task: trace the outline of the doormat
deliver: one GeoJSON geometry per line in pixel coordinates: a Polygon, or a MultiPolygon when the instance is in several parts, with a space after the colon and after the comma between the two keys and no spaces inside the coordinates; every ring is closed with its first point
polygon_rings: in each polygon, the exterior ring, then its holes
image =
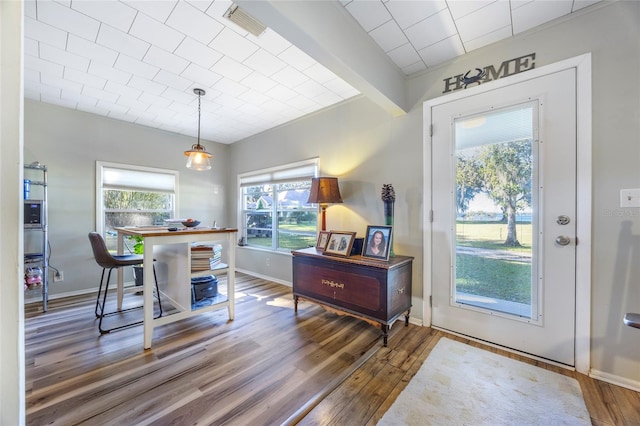
{"type": "Polygon", "coordinates": [[[561,425],[591,425],[590,418],[578,382],[574,379],[557,373],[449,339],[441,338],[419,370],[377,425],[561,425]]]}

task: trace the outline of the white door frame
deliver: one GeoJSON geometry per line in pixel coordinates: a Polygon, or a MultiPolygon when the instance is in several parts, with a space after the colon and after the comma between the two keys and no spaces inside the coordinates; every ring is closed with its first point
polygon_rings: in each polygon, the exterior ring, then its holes
{"type": "Polygon", "coordinates": [[[576,272],[575,367],[578,372],[588,374],[590,369],[591,276],[592,168],[592,140],[591,129],[592,125],[591,88],[591,53],[582,55],[508,77],[486,83],[424,102],[423,107],[423,171],[424,204],[423,263],[423,325],[431,326],[432,311],[430,301],[432,293],[431,271],[432,245],[432,227],[431,222],[432,208],[432,138],[431,134],[432,118],[432,108],[441,104],[543,76],[571,68],[576,68],[577,162],[576,272]]]}

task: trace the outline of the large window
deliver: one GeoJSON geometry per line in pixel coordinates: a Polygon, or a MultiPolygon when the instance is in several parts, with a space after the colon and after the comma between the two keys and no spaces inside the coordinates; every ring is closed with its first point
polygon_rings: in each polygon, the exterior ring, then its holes
{"type": "Polygon", "coordinates": [[[97,230],[102,233],[110,250],[116,250],[116,233],[113,228],[124,226],[145,226],[162,225],[166,219],[175,217],[176,191],[178,180],[178,172],[176,171],[103,162],[96,162],[97,202],[97,230]]]}
{"type": "Polygon", "coordinates": [[[316,176],[318,161],[314,159],[297,163],[240,175],[241,214],[242,234],[246,245],[268,249],[287,251],[315,246],[317,233],[317,206],[307,203],[311,184],[311,178],[316,176]]]}

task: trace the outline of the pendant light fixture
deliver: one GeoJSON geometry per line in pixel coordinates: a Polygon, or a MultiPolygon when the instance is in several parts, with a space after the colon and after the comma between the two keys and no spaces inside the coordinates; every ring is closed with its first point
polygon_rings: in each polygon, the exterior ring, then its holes
{"type": "Polygon", "coordinates": [[[194,144],[191,149],[184,152],[185,156],[189,156],[186,167],[197,171],[203,171],[211,169],[210,159],[214,156],[206,151],[205,147],[200,144],[200,129],[201,107],[201,97],[207,93],[202,89],[196,88],[192,90],[198,97],[198,123],[197,144],[194,144]]]}

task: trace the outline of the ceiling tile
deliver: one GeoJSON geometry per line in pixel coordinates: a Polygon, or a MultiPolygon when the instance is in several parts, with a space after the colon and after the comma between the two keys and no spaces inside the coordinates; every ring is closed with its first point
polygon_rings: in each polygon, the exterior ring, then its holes
{"type": "Polygon", "coordinates": [[[299,85],[300,85],[309,80],[309,77],[305,75],[305,74],[290,66],[288,66],[271,76],[273,79],[287,87],[294,88],[299,85]]]}
{"type": "Polygon", "coordinates": [[[93,87],[99,89],[103,89],[106,84],[107,80],[103,78],[91,75],[86,72],[79,71],[72,68],[66,68],[64,71],[64,77],[67,79],[83,84],[83,85],[93,87]]]}
{"type": "Polygon", "coordinates": [[[446,39],[420,50],[419,53],[428,68],[449,60],[464,53],[464,49],[458,36],[454,35],[446,39]]]}
{"type": "Polygon", "coordinates": [[[137,11],[123,3],[112,1],[74,1],[70,4],[72,9],[109,25],[122,31],[127,32],[130,28],[137,11]]]}
{"type": "Polygon", "coordinates": [[[37,12],[38,20],[57,28],[72,33],[89,40],[95,41],[100,24],[98,21],[61,4],[54,1],[38,1],[37,12]]]}
{"type": "Polygon", "coordinates": [[[405,32],[411,43],[414,47],[418,51],[426,47],[448,38],[456,34],[456,28],[449,12],[445,10],[434,15],[406,29],[405,32]]]}
{"type": "MultiPolygon", "coordinates": [[[[122,84],[113,81],[109,81],[105,86],[104,90],[118,95],[118,98],[122,96],[134,99],[138,98],[142,94],[141,90],[122,84]]],[[[116,100],[116,103],[119,103],[119,100],[116,100]]]]}
{"type": "MultiPolygon", "coordinates": [[[[143,79],[136,78],[134,77],[131,82],[132,87],[136,87],[143,90],[143,94],[139,98],[139,100],[153,106],[155,106],[163,108],[168,106],[172,101],[158,95],[154,94],[153,85],[161,86],[154,82],[146,82],[142,81],[143,79]],[[151,85],[152,89],[147,89],[147,84],[151,85]]],[[[160,94],[164,92],[164,88],[163,90],[159,91],[160,94]]]]}
{"type": "Polygon", "coordinates": [[[148,50],[149,50],[150,44],[137,38],[111,27],[107,25],[101,25],[96,43],[100,45],[104,46],[123,53],[135,59],[142,59],[148,50]]]}
{"type": "Polygon", "coordinates": [[[447,10],[447,3],[443,0],[431,0],[429,1],[389,1],[385,3],[386,6],[392,14],[394,19],[403,30],[422,21],[427,18],[447,10]]]}
{"type": "Polygon", "coordinates": [[[328,69],[319,63],[315,63],[315,64],[304,70],[304,74],[316,81],[323,84],[330,81],[337,79],[336,75],[328,69]]]}
{"type": "MultiPolygon", "coordinates": [[[[133,88],[138,89],[142,92],[138,97],[140,100],[144,100],[145,95],[149,95],[156,103],[160,100],[159,96],[166,90],[167,86],[163,84],[152,81],[146,78],[141,77],[134,75],[128,83],[128,87],[129,86],[133,88]]],[[[151,101],[145,101],[146,102],[151,103],[151,101]]]]}
{"type": "Polygon", "coordinates": [[[45,60],[82,71],[86,71],[90,63],[89,59],[85,57],[59,49],[55,47],[42,43],[39,50],[41,59],[45,60]]]}
{"type": "Polygon", "coordinates": [[[273,88],[278,85],[278,83],[266,76],[258,72],[254,71],[242,80],[240,83],[249,88],[255,90],[268,93],[273,88]]]}
{"type": "Polygon", "coordinates": [[[211,87],[218,81],[222,78],[222,76],[214,72],[193,63],[188,65],[186,69],[179,75],[191,81],[192,81],[199,87],[203,86],[206,87],[211,87]]]}
{"type": "Polygon", "coordinates": [[[219,97],[223,97],[225,95],[229,95],[237,98],[249,90],[246,86],[240,84],[228,78],[223,78],[216,83],[213,88],[220,92],[222,92],[216,97],[216,101],[219,97]]]}
{"type": "Polygon", "coordinates": [[[295,46],[291,45],[291,46],[277,56],[283,61],[301,71],[305,70],[314,64],[315,62],[311,57],[295,46]]]}
{"type": "Polygon", "coordinates": [[[24,21],[25,29],[24,28],[25,38],[29,38],[31,40],[40,40],[58,48],[63,49],[66,47],[67,36],[67,32],[64,31],[39,21],[26,17],[25,17],[24,21]]]}
{"type": "Polygon", "coordinates": [[[82,91],[85,96],[92,97],[98,99],[102,99],[113,103],[117,101],[118,95],[114,93],[88,86],[85,86],[82,91]]]}
{"type": "Polygon", "coordinates": [[[456,21],[457,28],[463,43],[475,39],[511,25],[511,16],[508,2],[498,1],[470,13],[456,21]]]}
{"type": "Polygon", "coordinates": [[[370,31],[391,20],[392,18],[390,13],[381,2],[373,2],[365,0],[355,0],[345,6],[348,12],[358,21],[360,25],[366,32],[370,31]]]}
{"type": "Polygon", "coordinates": [[[142,40],[161,48],[169,52],[173,52],[183,39],[184,39],[185,35],[143,14],[138,13],[128,34],[130,34],[137,37],[142,40]]]}
{"type": "MultiPolygon", "coordinates": [[[[515,34],[522,32],[571,12],[572,1],[557,1],[535,0],[526,3],[512,10],[513,32],[515,34]]],[[[519,5],[523,2],[518,2],[519,5]]]]}
{"type": "Polygon", "coordinates": [[[219,33],[208,46],[223,54],[239,62],[241,62],[248,58],[249,56],[258,50],[258,46],[247,39],[241,36],[232,30],[226,28],[219,33]]]}
{"type": "Polygon", "coordinates": [[[118,55],[116,51],[79,37],[72,34],[68,36],[67,51],[90,59],[99,61],[108,65],[113,65],[115,62],[118,55]]]}
{"type": "Polygon", "coordinates": [[[214,38],[218,34],[223,30],[224,26],[199,10],[192,5],[185,2],[179,2],[166,21],[166,24],[186,35],[204,44],[210,43],[214,38]]]}
{"type": "Polygon", "coordinates": [[[223,55],[220,53],[210,48],[206,45],[196,41],[192,38],[186,37],[174,52],[176,55],[207,69],[212,67],[223,55]]]}
{"type": "Polygon", "coordinates": [[[184,78],[165,70],[160,70],[153,80],[154,81],[161,84],[164,84],[175,89],[179,91],[185,91],[192,85],[192,81],[184,78]]]}
{"type": "Polygon", "coordinates": [[[144,62],[166,70],[178,75],[188,66],[189,62],[155,46],[151,46],[151,47],[143,59],[144,62]]]}
{"type": "Polygon", "coordinates": [[[57,87],[62,90],[73,91],[73,92],[80,93],[84,85],[61,77],[56,77],[49,75],[43,75],[41,79],[41,83],[53,87],[57,87]]]}
{"type": "Polygon", "coordinates": [[[136,9],[160,22],[165,22],[168,18],[171,12],[175,7],[178,2],[177,0],[120,0],[124,3],[136,9]]]}
{"type": "Polygon", "coordinates": [[[290,89],[281,85],[278,85],[267,90],[263,90],[268,96],[279,101],[286,102],[301,95],[292,89],[290,89]]]}
{"type": "Polygon", "coordinates": [[[477,38],[464,42],[465,51],[469,52],[512,36],[512,30],[511,25],[509,25],[477,38]]]}
{"type": "Polygon", "coordinates": [[[94,61],[90,63],[88,72],[96,76],[104,78],[108,80],[112,80],[121,84],[125,84],[131,79],[131,74],[100,63],[94,61]]]}
{"type": "Polygon", "coordinates": [[[223,76],[236,81],[240,81],[252,72],[252,69],[236,61],[229,57],[225,56],[218,61],[211,69],[213,71],[223,76]]]}
{"type": "Polygon", "coordinates": [[[133,74],[135,76],[139,76],[147,79],[151,79],[159,72],[160,68],[156,66],[134,59],[124,54],[120,54],[115,63],[114,68],[133,74]]]}
{"type": "Polygon", "coordinates": [[[267,76],[269,76],[273,74],[287,66],[287,64],[277,57],[270,53],[264,50],[258,50],[245,60],[243,64],[267,76]]]}
{"type": "Polygon", "coordinates": [[[263,34],[259,37],[255,37],[251,40],[261,48],[274,55],[278,55],[288,49],[292,44],[288,41],[272,30],[267,28],[263,34]]]}
{"type": "Polygon", "coordinates": [[[509,0],[457,0],[455,1],[450,1],[447,3],[452,16],[456,21],[469,14],[477,10],[485,7],[493,3],[505,3],[509,9],[509,0]]]}
{"type": "Polygon", "coordinates": [[[34,56],[38,56],[39,54],[39,42],[33,39],[30,39],[26,38],[25,37],[23,46],[24,52],[25,55],[34,56]]]}
{"type": "Polygon", "coordinates": [[[395,21],[391,20],[371,31],[369,34],[384,51],[388,52],[408,42],[407,38],[395,21]]]}
{"type": "Polygon", "coordinates": [[[401,68],[403,68],[422,60],[412,45],[407,42],[403,45],[391,51],[387,52],[391,59],[401,68]]]}

